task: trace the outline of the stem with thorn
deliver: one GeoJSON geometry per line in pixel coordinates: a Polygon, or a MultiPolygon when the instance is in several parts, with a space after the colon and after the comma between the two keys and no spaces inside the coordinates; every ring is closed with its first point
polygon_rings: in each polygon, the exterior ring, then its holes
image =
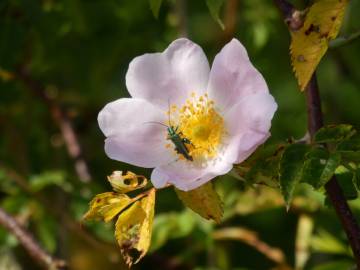
{"type": "MultiPolygon", "coordinates": [[[[358,268],[360,269],[360,228],[347,202],[342,190],[337,181],[334,175],[329,182],[325,186],[326,192],[340,220],[348,238],[358,268]]],[[[321,100],[315,71],[310,81],[306,87],[306,97],[308,117],[308,129],[312,139],[314,135],[323,125],[323,116],[321,108],[321,100]]],[[[290,26],[297,25],[303,25],[297,21],[298,17],[293,15],[299,13],[287,0],[274,0],[274,4],[278,7],[290,31],[295,30],[290,26]],[[291,22],[294,18],[295,22],[291,22]]]]}

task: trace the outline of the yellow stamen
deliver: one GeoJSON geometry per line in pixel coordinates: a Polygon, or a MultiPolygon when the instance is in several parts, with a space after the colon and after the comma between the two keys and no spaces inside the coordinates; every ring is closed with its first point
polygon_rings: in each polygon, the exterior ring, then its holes
{"type": "MultiPolygon", "coordinates": [[[[214,102],[208,99],[207,93],[197,98],[193,92],[191,95],[191,99],[186,100],[185,104],[177,109],[177,116],[174,120],[182,134],[181,137],[189,140],[192,144],[186,144],[187,149],[189,150],[189,154],[193,157],[194,161],[199,161],[211,159],[216,157],[223,140],[225,133],[224,120],[214,107],[214,102]]],[[[180,159],[183,159],[180,154],[180,159]]]]}

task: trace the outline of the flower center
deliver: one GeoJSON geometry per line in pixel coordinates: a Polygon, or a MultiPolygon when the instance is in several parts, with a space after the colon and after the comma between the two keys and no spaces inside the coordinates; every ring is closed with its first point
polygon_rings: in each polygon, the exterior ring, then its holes
{"type": "Polygon", "coordinates": [[[176,116],[179,129],[179,133],[182,139],[186,139],[190,143],[186,143],[186,147],[190,155],[194,160],[198,160],[200,161],[215,158],[222,143],[225,132],[224,124],[224,120],[214,108],[214,102],[208,98],[207,94],[204,95],[197,98],[194,92],[191,96],[181,108],[177,108],[177,105],[172,106],[172,110],[168,113],[174,113],[176,116]]]}

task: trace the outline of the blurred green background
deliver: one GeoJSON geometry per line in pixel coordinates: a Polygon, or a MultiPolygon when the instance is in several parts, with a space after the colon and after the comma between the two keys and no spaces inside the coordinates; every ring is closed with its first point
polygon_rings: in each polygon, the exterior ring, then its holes
{"type": "MultiPolygon", "coordinates": [[[[224,32],[211,16],[205,1],[164,0],[157,19],[153,16],[148,0],[0,0],[0,205],[27,227],[46,250],[58,257],[64,258],[73,270],[125,269],[113,236],[113,225],[93,222],[80,225],[81,217],[86,211],[90,200],[95,194],[111,190],[105,178],[114,170],[129,170],[149,176],[150,171],[109,160],[103,150],[103,136],[97,125],[97,114],[106,103],[128,95],[125,85],[125,76],[129,62],[136,56],[146,53],[162,51],[177,37],[186,36],[201,46],[211,61],[216,53],[233,37],[238,38],[245,46],[253,63],[264,76],[279,106],[273,122],[271,138],[267,144],[282,142],[290,138],[300,139],[306,132],[306,111],[304,95],[299,92],[291,69],[288,50],[290,38],[287,29],[272,2],[267,0],[225,0],[220,15],[226,27],[224,32]]],[[[225,220],[220,226],[203,220],[189,210],[185,210],[172,189],[161,190],[157,195],[152,251],[133,269],[292,269],[296,263],[299,269],[349,269],[353,264],[345,236],[332,208],[323,206],[324,196],[305,186],[300,187],[291,210],[287,213],[277,190],[260,186],[253,189],[246,189],[239,180],[223,177],[215,182],[225,204],[225,220]]],[[[318,75],[326,123],[349,123],[360,129],[360,39],[348,45],[329,51],[319,66],[318,75]]],[[[0,269],[40,269],[25,252],[14,237],[0,227],[0,269]]],[[[347,34],[360,29],[360,1],[351,1],[340,33],[347,34]]],[[[350,202],[354,210],[360,218],[360,200],[350,202]]],[[[305,7],[309,1],[293,1],[300,8],[305,7]]]]}

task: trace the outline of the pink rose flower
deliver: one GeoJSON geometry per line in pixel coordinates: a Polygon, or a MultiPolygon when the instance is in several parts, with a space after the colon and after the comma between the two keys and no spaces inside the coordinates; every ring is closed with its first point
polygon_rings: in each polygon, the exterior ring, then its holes
{"type": "Polygon", "coordinates": [[[263,77],[250,62],[246,50],[238,40],[234,39],[226,45],[215,58],[211,70],[204,52],[198,45],[187,39],[175,39],[163,53],[144,54],[132,60],[126,75],[126,86],[132,98],[122,98],[108,104],[100,111],[98,118],[99,126],[106,137],[105,144],[105,152],[110,158],[145,168],[153,168],[151,180],[156,189],[171,184],[180,189],[186,191],[196,188],[217,176],[227,174],[234,165],[243,161],[270,136],[271,120],[277,108],[276,102],[270,94],[266,83],[263,77]],[[167,125],[180,142],[169,139],[169,131],[167,125]]]}

